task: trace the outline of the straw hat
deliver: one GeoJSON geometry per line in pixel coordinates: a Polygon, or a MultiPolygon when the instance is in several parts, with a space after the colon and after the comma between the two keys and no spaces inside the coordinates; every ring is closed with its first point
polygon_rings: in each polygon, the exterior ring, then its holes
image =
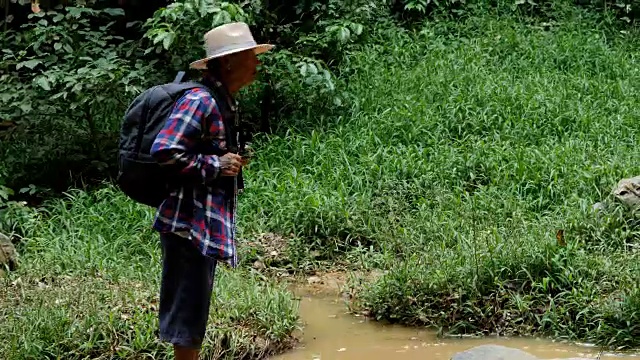
{"type": "Polygon", "coordinates": [[[270,50],[275,46],[267,44],[257,44],[253,37],[247,24],[242,22],[236,22],[223,25],[215,28],[206,33],[204,37],[206,57],[191,63],[190,66],[193,69],[198,69],[202,70],[207,68],[206,63],[212,59],[247,50],[253,50],[256,55],[270,50]]]}

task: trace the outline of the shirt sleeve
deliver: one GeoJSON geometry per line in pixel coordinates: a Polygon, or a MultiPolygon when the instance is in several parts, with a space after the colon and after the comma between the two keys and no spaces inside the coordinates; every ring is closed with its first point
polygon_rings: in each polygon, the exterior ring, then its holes
{"type": "Polygon", "coordinates": [[[219,157],[215,155],[204,155],[193,151],[196,145],[201,141],[202,133],[202,123],[210,127],[210,135],[222,130],[223,123],[221,115],[213,98],[205,91],[196,89],[188,92],[177,101],[168,119],[156,138],[151,148],[151,154],[161,165],[171,167],[177,170],[180,174],[189,178],[194,178],[197,182],[205,184],[218,178],[221,171],[219,157]]]}

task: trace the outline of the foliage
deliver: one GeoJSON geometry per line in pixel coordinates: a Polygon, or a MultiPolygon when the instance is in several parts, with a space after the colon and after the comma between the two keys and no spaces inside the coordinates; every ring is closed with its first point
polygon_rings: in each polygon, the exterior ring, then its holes
{"type": "MultiPolygon", "coordinates": [[[[239,3],[189,0],[174,3],[159,11],[145,24],[146,36],[153,43],[156,54],[167,50],[174,71],[186,67],[189,62],[202,56],[202,50],[194,51],[192,44],[202,43],[202,35],[214,26],[233,21],[244,21],[251,25],[258,40],[278,45],[277,51],[263,55],[262,73],[266,75],[258,85],[267,85],[277,96],[276,108],[279,116],[285,116],[288,120],[307,110],[310,105],[323,113],[328,113],[331,106],[341,104],[344,95],[335,93],[335,79],[330,70],[337,65],[364,34],[365,26],[373,26],[373,20],[381,14],[375,1],[351,1],[331,0],[325,3],[300,1],[295,7],[297,17],[291,18],[290,8],[259,1],[239,3]]],[[[251,105],[263,99],[245,93],[244,103],[251,105]]],[[[248,115],[256,117],[255,111],[248,115]]],[[[288,122],[289,127],[296,124],[288,122]]]]}
{"type": "MultiPolygon", "coordinates": [[[[7,186],[6,185],[6,176],[0,168],[0,233],[7,234],[13,234],[21,231],[26,224],[34,219],[35,211],[27,206],[26,202],[12,200],[15,191],[7,186]]],[[[36,187],[30,186],[19,190],[20,193],[25,193],[37,191],[36,187]]]]}
{"type": "MultiPolygon", "coordinates": [[[[19,188],[31,184],[51,188],[55,194],[65,190],[71,185],[85,185],[86,181],[108,177],[115,171],[115,148],[120,119],[130,100],[143,88],[172,78],[176,70],[185,70],[189,62],[202,56],[202,51],[194,45],[202,42],[202,34],[214,26],[231,21],[245,21],[253,25],[258,39],[278,44],[278,51],[264,56],[263,76],[254,87],[243,92],[242,101],[249,122],[264,121],[269,116],[292,120],[306,115],[309,105],[328,115],[333,106],[344,103],[345,94],[336,92],[335,79],[330,70],[364,34],[365,26],[377,16],[377,4],[372,1],[314,3],[307,6],[301,2],[296,6],[303,19],[314,26],[299,29],[300,21],[284,18],[287,11],[267,2],[228,2],[187,0],[175,2],[159,10],[144,24],[145,38],[137,40],[124,40],[121,25],[123,13],[121,9],[105,8],[103,2],[89,2],[29,15],[30,20],[18,30],[5,32],[2,37],[4,62],[0,69],[0,100],[3,106],[0,116],[4,123],[12,123],[14,128],[5,138],[9,146],[2,148],[5,171],[11,174],[9,185],[19,188]]],[[[296,126],[297,122],[273,121],[278,125],[276,131],[286,131],[286,126],[296,126]]]]}
{"type": "MultiPolygon", "coordinates": [[[[2,137],[7,145],[1,149],[6,162],[2,167],[11,175],[8,184],[16,188],[33,185],[50,189],[56,194],[72,185],[83,186],[96,179],[108,178],[115,173],[115,150],[120,119],[128,103],[142,88],[172,79],[175,71],[185,69],[189,62],[202,56],[202,50],[193,45],[201,43],[202,34],[214,26],[231,21],[247,21],[259,40],[276,44],[277,50],[264,56],[259,82],[240,95],[245,117],[255,130],[270,130],[263,124],[270,121],[275,132],[281,135],[292,129],[306,131],[344,113],[351,102],[357,101],[348,87],[336,85],[357,71],[351,63],[351,55],[365,44],[376,44],[375,33],[405,31],[394,23],[390,14],[394,11],[406,12],[413,19],[433,18],[450,10],[457,14],[487,13],[494,4],[482,2],[402,0],[393,1],[355,0],[298,1],[285,6],[281,2],[258,1],[244,2],[204,0],[175,1],[165,8],[161,8],[145,22],[143,40],[123,33],[137,28],[123,28],[123,10],[106,7],[106,1],[71,2],[67,8],[59,6],[38,14],[32,14],[21,29],[4,32],[0,40],[3,45],[3,63],[0,67],[0,95],[2,123],[14,123],[14,131],[2,137]]],[[[521,15],[554,12],[553,21],[542,26],[551,27],[564,16],[572,16],[565,1],[499,3],[521,15]]],[[[625,16],[631,21],[634,4],[593,6],[598,9],[624,8],[625,16]]]]}
{"type": "Polygon", "coordinates": [[[79,168],[78,172],[104,174],[104,170],[113,166],[114,127],[119,126],[119,119],[131,96],[146,85],[140,79],[154,80],[149,74],[154,62],[132,61],[128,58],[137,56],[134,45],[110,33],[113,17],[122,14],[118,9],[93,10],[89,8],[68,7],[31,15],[33,21],[24,25],[23,31],[4,33],[5,42],[13,44],[3,49],[3,62],[0,68],[0,100],[2,104],[0,118],[14,123],[17,131],[7,136],[8,146],[2,149],[7,173],[11,174],[10,184],[20,187],[30,183],[48,185],[59,191],[67,189],[69,173],[61,170],[79,168]]]}
{"type": "MultiPolygon", "coordinates": [[[[67,199],[51,201],[46,210],[40,211],[36,220],[24,226],[25,234],[19,245],[21,260],[18,270],[6,279],[0,279],[0,330],[5,337],[0,347],[0,358],[7,359],[41,358],[46,357],[76,359],[91,357],[131,359],[145,357],[168,359],[172,356],[171,348],[157,341],[157,309],[161,266],[157,235],[148,229],[152,213],[149,208],[134,204],[110,185],[92,194],[76,191],[69,194],[67,199]]],[[[208,334],[204,347],[204,356],[227,359],[265,358],[292,346],[292,333],[297,327],[297,308],[291,296],[283,287],[265,281],[243,269],[230,271],[221,266],[217,270],[215,300],[211,310],[208,334]]]]}

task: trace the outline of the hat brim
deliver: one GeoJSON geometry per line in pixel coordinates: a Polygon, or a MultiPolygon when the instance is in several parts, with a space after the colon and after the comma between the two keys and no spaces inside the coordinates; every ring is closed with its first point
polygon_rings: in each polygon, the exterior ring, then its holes
{"type": "Polygon", "coordinates": [[[257,55],[264,53],[274,48],[274,45],[266,44],[259,44],[259,45],[248,47],[242,47],[227,51],[217,54],[195,61],[190,64],[191,69],[205,70],[207,67],[207,62],[213,59],[223,57],[231,54],[240,52],[248,50],[253,50],[254,54],[257,55]]]}

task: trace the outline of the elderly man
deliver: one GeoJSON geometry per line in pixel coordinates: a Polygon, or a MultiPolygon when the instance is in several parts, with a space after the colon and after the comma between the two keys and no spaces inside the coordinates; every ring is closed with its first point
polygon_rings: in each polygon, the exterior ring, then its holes
{"type": "Polygon", "coordinates": [[[161,164],[166,165],[184,179],[159,206],[153,226],[160,234],[163,253],[163,265],[159,312],[161,340],[173,343],[176,360],[192,360],[198,358],[208,319],[215,269],[218,261],[223,261],[232,267],[236,267],[236,251],[234,242],[236,197],[238,188],[238,176],[247,159],[238,154],[237,113],[232,95],[255,80],[258,62],[256,55],[270,50],[272,45],[257,45],[245,23],[232,23],[215,28],[204,36],[206,57],[191,64],[191,68],[203,70],[202,87],[189,90],[177,100],[170,115],[152,145],[150,154],[161,164]]]}

